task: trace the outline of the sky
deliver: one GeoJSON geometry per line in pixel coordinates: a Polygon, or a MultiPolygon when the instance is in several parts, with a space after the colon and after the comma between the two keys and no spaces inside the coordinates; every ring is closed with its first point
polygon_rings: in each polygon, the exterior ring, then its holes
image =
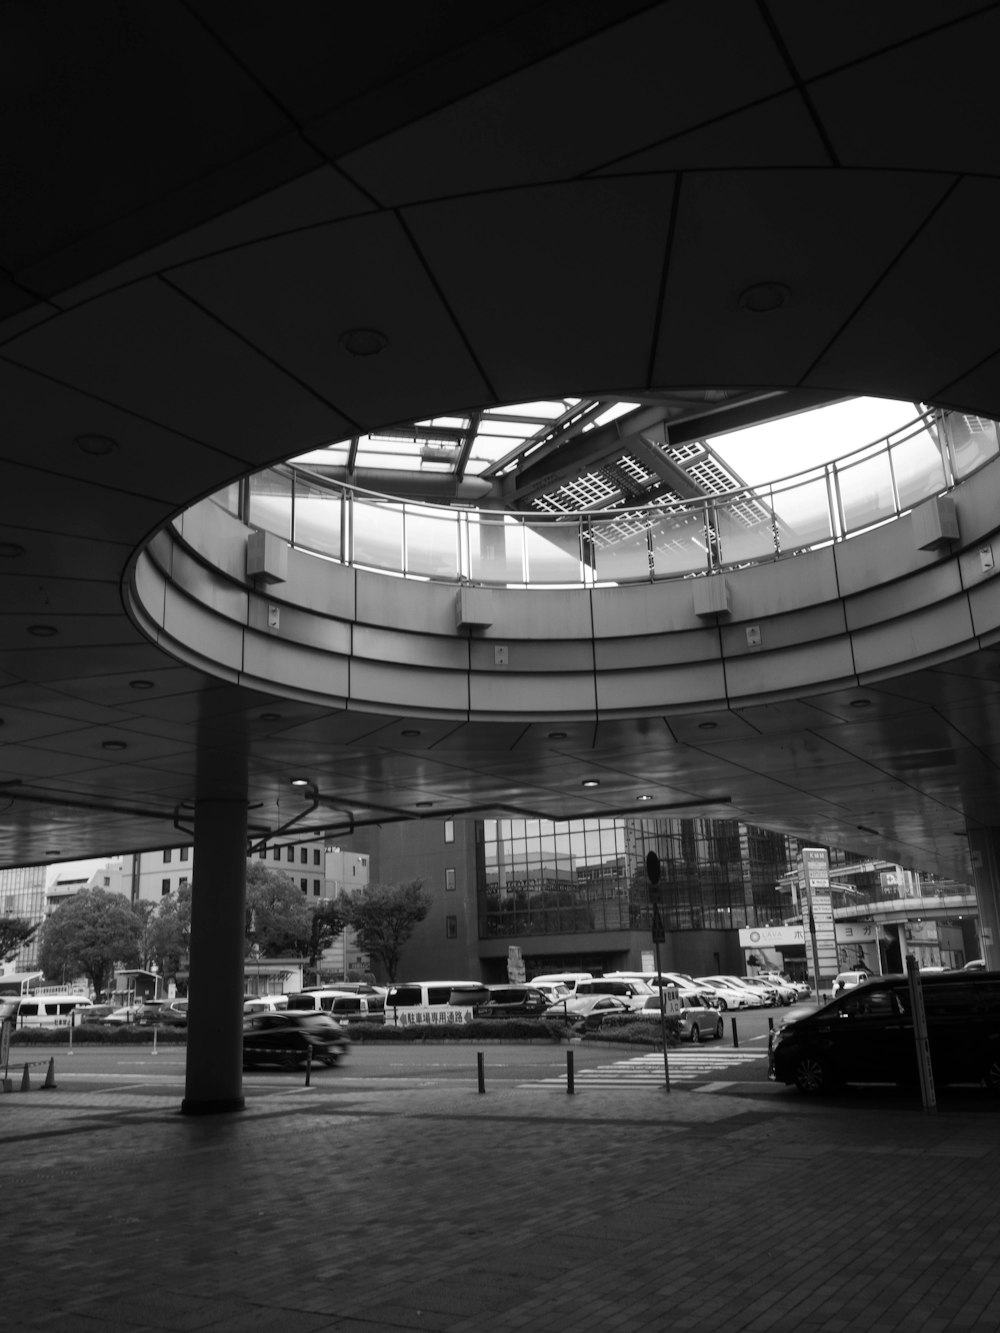
{"type": "Polygon", "coordinates": [[[798,414],[738,432],[712,437],[713,447],[748,485],[758,485],[782,479],[825,462],[840,458],[882,438],[915,420],[919,414],[916,404],[873,398],[858,398],[811,412],[798,414]]]}

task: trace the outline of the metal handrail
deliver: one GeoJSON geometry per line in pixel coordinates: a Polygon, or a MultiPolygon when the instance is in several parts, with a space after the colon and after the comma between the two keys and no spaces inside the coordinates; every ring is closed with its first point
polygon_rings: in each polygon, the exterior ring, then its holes
{"type": "Polygon", "coordinates": [[[926,498],[943,494],[1000,454],[996,423],[934,408],[898,430],[845,456],[768,484],[690,500],[577,514],[558,511],[515,512],[403,500],[334,481],[299,464],[287,463],[268,469],[212,498],[252,527],[273,531],[293,546],[344,564],[423,581],[510,587],[589,587],[697,576],[770,561],[838,542],[900,517],[926,498]]]}

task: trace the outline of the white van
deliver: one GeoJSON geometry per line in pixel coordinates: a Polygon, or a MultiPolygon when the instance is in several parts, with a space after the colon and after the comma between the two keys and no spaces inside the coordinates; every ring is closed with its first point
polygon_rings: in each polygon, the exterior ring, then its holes
{"type": "Polygon", "coordinates": [[[556,985],[563,988],[564,994],[575,995],[578,982],[594,980],[592,974],[588,972],[565,972],[552,974],[541,974],[532,978],[530,984],[534,986],[544,986],[556,985]]]}
{"type": "Polygon", "coordinates": [[[417,1024],[440,1025],[472,1022],[477,1006],[489,999],[489,989],[479,981],[459,980],[435,980],[395,984],[390,987],[385,999],[386,1025],[403,1026],[417,1024]]]}
{"type": "Polygon", "coordinates": [[[381,1024],[385,1021],[385,996],[361,994],[331,989],[306,991],[289,995],[286,1006],[288,1011],[327,1012],[337,1021],[351,1023],[361,1022],[381,1024]]]}
{"type": "Polygon", "coordinates": [[[66,1027],[79,1021],[79,1015],[75,1015],[74,1011],[94,1007],[88,995],[63,993],[56,995],[33,995],[19,1000],[16,1018],[17,1028],[42,1027],[66,1027]]]}

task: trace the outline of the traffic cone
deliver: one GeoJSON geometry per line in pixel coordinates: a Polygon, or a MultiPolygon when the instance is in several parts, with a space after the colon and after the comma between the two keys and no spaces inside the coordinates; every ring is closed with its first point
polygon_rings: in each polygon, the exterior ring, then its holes
{"type": "Polygon", "coordinates": [[[23,1072],[20,1091],[31,1091],[29,1070],[29,1066],[26,1062],[23,1068],[23,1072]]]}
{"type": "Polygon", "coordinates": [[[53,1089],[57,1086],[54,1079],[54,1057],[50,1057],[46,1076],[42,1086],[43,1090],[48,1089],[53,1089]]]}

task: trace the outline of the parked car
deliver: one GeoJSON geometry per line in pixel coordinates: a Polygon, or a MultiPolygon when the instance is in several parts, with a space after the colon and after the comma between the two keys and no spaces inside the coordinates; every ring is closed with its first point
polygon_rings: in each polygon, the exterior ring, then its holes
{"type": "Polygon", "coordinates": [[[138,1026],[186,1027],[188,1022],[188,999],[173,999],[164,1001],[145,1002],[139,1010],[135,1021],[138,1026]]]}
{"type": "Polygon", "coordinates": [[[260,995],[244,997],[244,1016],[256,1013],[284,1011],[288,1006],[288,997],[284,995],[260,995]]]}
{"type": "Polygon", "coordinates": [[[845,991],[853,988],[871,979],[873,974],[865,970],[854,970],[839,973],[834,979],[832,990],[832,998],[836,998],[845,991]]]}
{"type": "Polygon", "coordinates": [[[321,1012],[278,1011],[252,1014],[243,1019],[243,1066],[275,1065],[285,1068],[297,1068],[309,1058],[333,1067],[346,1052],[349,1042],[346,1032],[329,1014],[321,1012]]]}
{"type": "Polygon", "coordinates": [[[791,997],[789,992],[788,998],[783,997],[781,990],[774,983],[766,981],[763,978],[748,976],[735,977],[738,982],[760,992],[764,998],[765,1006],[773,1007],[791,1003],[791,997]]]}
{"type": "Polygon", "coordinates": [[[550,1002],[548,997],[538,988],[532,985],[509,984],[489,986],[489,998],[478,1006],[475,1012],[476,1019],[496,1019],[526,1017],[537,1017],[546,1010],[550,1002]]]}
{"type": "Polygon", "coordinates": [[[79,1020],[81,1025],[99,1025],[104,1023],[115,1010],[115,1005],[102,1002],[81,1010],[79,1020]]]}
{"type": "Polygon", "coordinates": [[[707,990],[718,998],[723,1010],[763,1007],[761,997],[747,988],[735,985],[731,979],[719,977],[697,977],[694,981],[699,990],[707,990]]]}
{"type": "Polygon", "coordinates": [[[649,995],[653,993],[649,984],[642,980],[617,977],[601,977],[578,980],[574,993],[577,997],[594,994],[614,995],[624,1000],[627,1005],[634,1010],[640,1009],[649,995]]]}
{"type": "Polygon", "coordinates": [[[795,995],[796,1000],[808,999],[812,993],[810,985],[804,981],[796,981],[782,974],[772,972],[761,974],[766,978],[780,984],[791,988],[795,995]]]}
{"type": "Polygon", "coordinates": [[[634,1017],[634,1012],[629,1004],[619,997],[599,994],[576,997],[568,995],[551,1006],[543,1012],[546,1018],[567,1023],[574,1028],[582,1030],[597,1030],[608,1016],[625,1014],[634,1017]]]}
{"type": "Polygon", "coordinates": [[[756,980],[776,990],[778,994],[778,1002],[784,1006],[789,1006],[797,1001],[799,997],[798,988],[790,982],[776,974],[761,974],[756,977],[744,977],[743,980],[756,980]]]}
{"type": "MultiPolygon", "coordinates": [[[[918,1070],[908,977],[893,975],[866,980],[800,1019],[786,1021],[774,1035],[769,1054],[768,1076],[772,1081],[793,1084],[806,1093],[836,1092],[844,1083],[899,1083],[918,1086],[918,1070]]],[[[957,972],[934,973],[920,979],[927,1024],[930,1055],[935,1083],[983,1082],[992,1093],[1000,1096],[1000,972],[957,972]]]]}
{"type": "MultiPolygon", "coordinates": [[[[719,1011],[714,1005],[706,1004],[702,997],[695,994],[679,993],[680,1013],[676,1018],[680,1040],[697,1044],[704,1038],[722,1039],[724,1033],[724,1022],[719,1011]]],[[[650,1020],[658,1024],[661,1016],[659,994],[647,997],[641,1009],[632,1013],[628,1020],[650,1020]]],[[[610,1017],[606,1023],[618,1025],[622,1020],[610,1017]]]]}
{"type": "Polygon", "coordinates": [[[385,1025],[385,995],[362,994],[332,990],[324,990],[319,992],[305,992],[289,995],[285,1007],[288,1011],[314,1012],[318,1009],[328,1014],[338,1022],[385,1025]]]}

